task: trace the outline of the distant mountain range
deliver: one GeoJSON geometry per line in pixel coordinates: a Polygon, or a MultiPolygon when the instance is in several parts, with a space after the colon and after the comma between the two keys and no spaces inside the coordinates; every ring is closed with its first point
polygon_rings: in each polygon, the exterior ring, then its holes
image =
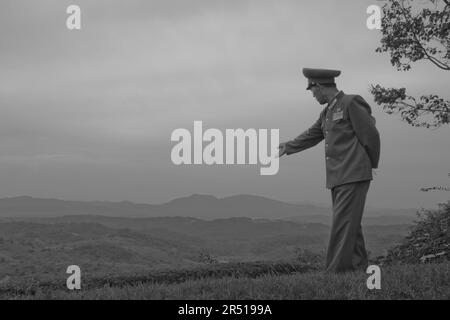
{"type": "MultiPolygon", "coordinates": [[[[140,204],[127,201],[118,202],[96,201],[89,202],[54,199],[35,198],[28,196],[11,197],[0,199],[0,217],[20,218],[29,217],[58,217],[78,215],[91,215],[111,217],[141,218],[162,217],[189,217],[207,220],[222,219],[236,217],[243,217],[263,219],[280,219],[306,223],[324,223],[329,224],[331,220],[331,209],[312,204],[288,203],[259,196],[249,195],[239,195],[222,198],[218,198],[214,196],[194,194],[190,196],[179,198],[163,204],[140,204]]],[[[366,211],[364,219],[370,224],[400,224],[412,222],[416,218],[415,209],[375,209],[371,208],[366,211]]]]}

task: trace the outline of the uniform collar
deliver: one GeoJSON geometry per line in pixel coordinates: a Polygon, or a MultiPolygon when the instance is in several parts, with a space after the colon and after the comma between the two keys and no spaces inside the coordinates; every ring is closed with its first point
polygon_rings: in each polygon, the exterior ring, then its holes
{"type": "Polygon", "coordinates": [[[333,98],[330,103],[329,103],[327,107],[328,109],[332,109],[340,97],[344,94],[343,91],[339,91],[333,98]]]}

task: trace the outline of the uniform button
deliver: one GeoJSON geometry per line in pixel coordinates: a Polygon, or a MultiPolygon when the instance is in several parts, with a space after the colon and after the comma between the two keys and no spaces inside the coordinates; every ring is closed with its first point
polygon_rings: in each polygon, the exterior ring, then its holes
{"type": "Polygon", "coordinates": [[[329,160],[331,158],[327,157],[326,156],[326,160],[329,160]]]}

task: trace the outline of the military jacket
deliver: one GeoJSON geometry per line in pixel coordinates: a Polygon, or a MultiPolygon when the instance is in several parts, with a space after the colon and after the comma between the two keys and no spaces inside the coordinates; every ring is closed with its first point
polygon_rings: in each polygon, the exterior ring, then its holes
{"type": "Polygon", "coordinates": [[[380,153],[380,136],[375,124],[375,119],[372,115],[370,106],[360,95],[347,95],[340,91],[333,102],[322,111],[317,121],[307,130],[286,144],[286,151],[288,155],[299,152],[312,147],[325,140],[326,186],[329,190],[339,185],[359,181],[372,180],[372,168],[378,168],[380,153]]]}

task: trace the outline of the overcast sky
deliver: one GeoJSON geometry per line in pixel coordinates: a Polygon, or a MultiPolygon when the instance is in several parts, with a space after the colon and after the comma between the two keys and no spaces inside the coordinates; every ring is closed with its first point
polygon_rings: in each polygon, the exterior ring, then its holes
{"type": "Polygon", "coordinates": [[[448,192],[423,193],[418,190],[423,186],[449,185],[450,127],[431,130],[410,127],[395,116],[386,115],[374,102],[368,91],[369,84],[379,83],[388,86],[406,86],[412,95],[436,93],[448,98],[449,75],[426,62],[417,64],[407,73],[397,72],[390,64],[388,55],[375,53],[381,33],[366,29],[367,7],[377,1],[302,1],[294,0],[216,1],[164,0],[46,1],[2,0],[0,6],[0,197],[25,195],[76,200],[102,200],[159,203],[195,193],[210,194],[220,197],[243,193],[265,196],[286,201],[331,204],[330,190],[325,189],[325,163],[323,142],[314,148],[282,159],[278,176],[260,176],[258,166],[174,166],[170,160],[172,131],[178,128],[193,130],[193,120],[202,120],[205,128],[279,128],[281,141],[290,140],[308,128],[317,119],[322,108],[305,89],[307,83],[300,72],[303,67],[337,68],[343,71],[337,85],[345,92],[360,94],[371,104],[381,136],[381,157],[379,169],[368,195],[367,205],[381,207],[411,208],[429,207],[448,199],[448,192]],[[82,9],[82,31],[70,31],[65,27],[66,7],[77,3],[82,9]]]}

